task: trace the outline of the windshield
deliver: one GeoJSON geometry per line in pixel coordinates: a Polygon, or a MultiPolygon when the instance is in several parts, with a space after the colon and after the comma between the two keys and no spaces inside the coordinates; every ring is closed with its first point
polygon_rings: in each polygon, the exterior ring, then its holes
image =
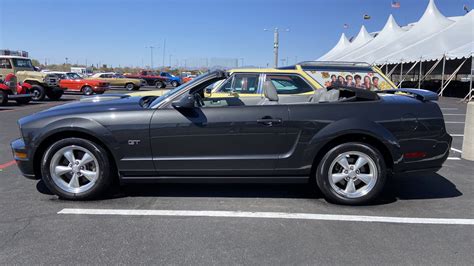
{"type": "Polygon", "coordinates": [[[15,67],[22,68],[26,68],[33,69],[33,66],[30,59],[23,59],[13,58],[12,60],[15,67]]]}
{"type": "Polygon", "coordinates": [[[66,74],[69,79],[81,79],[83,78],[76,73],[68,73],[66,74]]]}
{"type": "Polygon", "coordinates": [[[210,73],[206,73],[201,75],[194,79],[189,82],[183,84],[171,90],[155,99],[149,106],[155,106],[161,102],[165,99],[189,87],[194,85],[194,84],[198,83],[202,80],[207,78],[212,72],[210,73]]]}

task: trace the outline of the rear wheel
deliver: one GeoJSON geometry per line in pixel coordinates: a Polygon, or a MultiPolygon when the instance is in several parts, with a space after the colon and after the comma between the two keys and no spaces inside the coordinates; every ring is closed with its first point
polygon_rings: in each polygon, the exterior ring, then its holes
{"type": "Polygon", "coordinates": [[[111,182],[110,169],[110,162],[106,151],[100,146],[88,140],[77,138],[67,138],[53,143],[47,150],[43,156],[41,163],[41,167],[42,177],[46,185],[50,190],[61,198],[72,200],[86,200],[95,198],[101,195],[109,186],[111,182]]]}
{"type": "Polygon", "coordinates": [[[8,96],[6,92],[4,90],[0,90],[0,105],[4,105],[6,104],[8,100],[8,96]]]}
{"type": "Polygon", "coordinates": [[[164,88],[165,86],[165,84],[161,81],[156,81],[155,83],[155,87],[158,88],[164,88]]]}
{"type": "Polygon", "coordinates": [[[49,92],[45,95],[47,95],[49,99],[54,100],[59,100],[62,96],[64,93],[64,91],[60,90],[54,90],[53,92],[53,90],[49,92]]]}
{"type": "Polygon", "coordinates": [[[44,100],[44,99],[46,95],[45,90],[42,86],[38,85],[32,85],[32,88],[30,90],[33,95],[32,100],[36,101],[40,101],[44,100]]]}
{"type": "Polygon", "coordinates": [[[82,91],[84,95],[89,96],[93,94],[94,93],[93,89],[89,86],[86,86],[82,88],[82,91]]]}
{"type": "Polygon", "coordinates": [[[378,150],[364,143],[353,142],[341,144],[333,148],[326,154],[317,168],[316,179],[318,186],[328,201],[340,204],[351,205],[365,204],[375,199],[384,187],[386,176],[386,168],[385,163],[381,154],[378,150]]]}

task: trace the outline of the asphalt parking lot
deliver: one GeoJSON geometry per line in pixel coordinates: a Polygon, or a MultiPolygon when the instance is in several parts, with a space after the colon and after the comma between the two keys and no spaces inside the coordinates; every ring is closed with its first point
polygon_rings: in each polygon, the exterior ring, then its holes
{"type": "MultiPolygon", "coordinates": [[[[259,184],[165,184],[129,185],[118,189],[107,199],[84,202],[72,202],[60,200],[49,192],[41,182],[25,179],[11,161],[10,141],[20,136],[16,121],[23,116],[60,104],[78,99],[80,95],[67,95],[60,101],[46,101],[25,106],[8,105],[0,108],[0,264],[130,264],[134,263],[153,264],[343,264],[471,264],[474,241],[474,163],[461,159],[461,154],[466,106],[457,99],[443,98],[439,103],[445,116],[448,132],[455,138],[449,159],[440,171],[430,174],[409,174],[393,178],[389,183],[383,197],[373,205],[353,207],[332,205],[326,202],[315,188],[309,185],[259,184]],[[85,210],[97,210],[86,214],[75,214],[85,210]],[[442,217],[448,220],[435,220],[442,217]]],[[[112,93],[126,92],[112,89],[112,93]]]]}

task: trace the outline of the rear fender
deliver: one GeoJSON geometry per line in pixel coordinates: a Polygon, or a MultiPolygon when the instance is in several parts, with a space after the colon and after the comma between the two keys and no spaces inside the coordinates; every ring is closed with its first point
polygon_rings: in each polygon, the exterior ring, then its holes
{"type": "Polygon", "coordinates": [[[307,151],[308,155],[304,157],[313,160],[320,150],[327,144],[333,140],[340,137],[354,135],[365,135],[377,140],[385,146],[389,151],[393,159],[393,163],[396,164],[402,160],[402,154],[399,142],[392,133],[379,124],[372,121],[361,119],[353,119],[346,118],[329,124],[314,135],[310,142],[310,149],[307,151]]]}

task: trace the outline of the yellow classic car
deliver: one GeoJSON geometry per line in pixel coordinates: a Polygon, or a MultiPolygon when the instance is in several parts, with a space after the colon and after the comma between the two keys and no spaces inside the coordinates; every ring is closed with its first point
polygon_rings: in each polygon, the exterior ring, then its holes
{"type": "MultiPolygon", "coordinates": [[[[276,88],[280,98],[280,103],[284,103],[286,98],[293,103],[298,96],[303,102],[310,95],[314,94],[315,90],[333,86],[347,86],[370,90],[393,89],[397,87],[376,67],[366,63],[344,62],[331,62],[309,61],[294,65],[280,68],[261,68],[233,69],[228,71],[229,76],[226,80],[222,80],[210,86],[206,90],[206,97],[214,98],[227,97],[230,95],[237,97],[252,97],[259,96],[263,97],[263,83],[270,80],[276,88]]],[[[159,90],[136,93],[132,93],[133,96],[160,96],[167,91],[159,90]]]]}
{"type": "Polygon", "coordinates": [[[130,91],[134,90],[138,90],[142,85],[143,81],[139,79],[126,78],[126,77],[120,74],[114,73],[97,73],[88,78],[89,79],[98,79],[106,81],[112,86],[123,87],[130,91]]]}

